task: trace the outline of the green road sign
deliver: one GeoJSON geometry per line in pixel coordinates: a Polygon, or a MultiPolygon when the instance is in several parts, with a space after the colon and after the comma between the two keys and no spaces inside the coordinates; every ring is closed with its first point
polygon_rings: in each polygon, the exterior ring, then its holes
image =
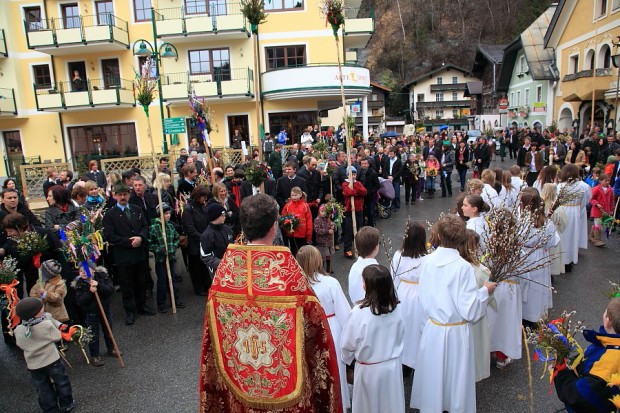
{"type": "Polygon", "coordinates": [[[170,118],[164,119],[164,134],[186,133],[185,118],[181,117],[176,117],[174,118],[170,118]]]}

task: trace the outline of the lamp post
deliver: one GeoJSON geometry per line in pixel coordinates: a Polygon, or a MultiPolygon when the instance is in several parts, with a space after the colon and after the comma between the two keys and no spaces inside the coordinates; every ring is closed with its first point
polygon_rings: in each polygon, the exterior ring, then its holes
{"type": "Polygon", "coordinates": [[[613,66],[617,68],[617,70],[616,93],[614,106],[615,110],[615,116],[613,121],[614,127],[615,132],[618,132],[618,101],[620,85],[620,36],[618,36],[613,44],[615,48],[615,53],[612,57],[612,62],[613,66]]]}
{"type": "MultiPolygon", "coordinates": [[[[171,58],[178,59],[178,52],[175,46],[167,42],[161,44],[158,49],[156,43],[152,44],[148,41],[143,39],[139,39],[134,43],[133,50],[133,55],[140,57],[151,57],[155,63],[155,67],[157,68],[157,74],[156,72],[159,97],[159,104],[162,127],[162,133],[164,130],[164,112],[163,105],[162,86],[160,72],[161,59],[171,58]],[[138,50],[136,50],[136,46],[138,46],[138,50]]],[[[163,142],[162,151],[164,154],[168,154],[168,148],[166,134],[163,132],[163,142]]]]}

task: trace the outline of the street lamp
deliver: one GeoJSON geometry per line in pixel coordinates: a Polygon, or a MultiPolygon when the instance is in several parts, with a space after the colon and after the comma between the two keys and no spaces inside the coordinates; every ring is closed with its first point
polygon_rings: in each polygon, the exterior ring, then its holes
{"type": "Polygon", "coordinates": [[[612,57],[612,62],[613,66],[617,68],[618,74],[617,74],[615,102],[614,106],[615,110],[615,115],[613,123],[615,127],[615,131],[618,132],[618,121],[617,123],[618,115],[618,100],[620,85],[620,36],[618,36],[613,44],[615,48],[615,53],[612,57]]]}
{"type": "MultiPolygon", "coordinates": [[[[160,113],[162,125],[162,131],[164,131],[164,115],[162,91],[161,77],[159,76],[160,70],[161,59],[174,58],[176,62],[178,58],[178,52],[175,46],[170,43],[166,42],[160,45],[158,49],[156,46],[156,40],[153,45],[148,41],[143,39],[139,39],[134,43],[133,50],[133,55],[140,57],[151,57],[155,63],[158,88],[160,113]],[[135,49],[137,45],[138,50],[135,49]]],[[[164,154],[168,154],[168,148],[166,134],[163,132],[163,144],[162,151],[164,154]]]]}

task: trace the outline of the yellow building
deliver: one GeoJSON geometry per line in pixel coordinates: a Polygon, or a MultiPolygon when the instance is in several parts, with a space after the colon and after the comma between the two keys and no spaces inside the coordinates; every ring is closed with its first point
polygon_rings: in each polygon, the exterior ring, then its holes
{"type": "MultiPolygon", "coordinates": [[[[248,143],[256,145],[260,138],[259,123],[274,134],[284,127],[294,143],[308,125],[317,124],[319,111],[340,106],[340,77],[337,65],[337,48],[331,29],[320,12],[320,0],[274,0],[266,3],[267,21],[260,25],[257,43],[249,23],[242,15],[240,1],[216,0],[13,0],[0,2],[0,131],[3,139],[0,144],[5,160],[0,167],[0,176],[16,175],[16,165],[24,161],[70,161],[75,169],[91,158],[147,154],[151,152],[144,112],[136,103],[133,89],[134,69],[143,65],[142,51],[156,52],[160,64],[158,70],[162,93],[149,108],[156,152],[162,151],[164,139],[172,152],[186,146],[192,137],[200,137],[197,128],[191,124],[188,97],[193,94],[204,99],[213,112],[211,139],[215,147],[229,147],[234,130],[238,129],[248,143]],[[163,136],[159,97],[164,118],[183,118],[186,132],[163,136]]],[[[371,93],[369,69],[350,63],[356,59],[355,49],[365,48],[375,28],[371,10],[359,14],[361,0],[347,1],[344,40],[340,45],[340,58],[347,62],[342,75],[347,98],[363,98],[371,93]]]]}
{"type": "Polygon", "coordinates": [[[556,118],[560,130],[567,128],[570,132],[571,126],[577,127],[580,134],[592,121],[592,110],[594,105],[593,121],[605,132],[614,128],[613,118],[618,118],[618,111],[613,107],[616,87],[615,83],[617,72],[612,66],[611,57],[618,52],[614,50],[614,43],[620,34],[620,0],[560,0],[545,37],[545,47],[555,50],[557,67],[560,74],[560,80],[556,86],[556,118]]]}

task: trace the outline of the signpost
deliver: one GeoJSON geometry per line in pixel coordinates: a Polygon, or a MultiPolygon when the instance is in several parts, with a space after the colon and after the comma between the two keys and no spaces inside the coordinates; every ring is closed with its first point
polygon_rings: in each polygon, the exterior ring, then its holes
{"type": "Polygon", "coordinates": [[[164,134],[169,134],[186,133],[185,118],[181,117],[176,117],[174,118],[165,118],[163,124],[164,130],[164,134]]]}

